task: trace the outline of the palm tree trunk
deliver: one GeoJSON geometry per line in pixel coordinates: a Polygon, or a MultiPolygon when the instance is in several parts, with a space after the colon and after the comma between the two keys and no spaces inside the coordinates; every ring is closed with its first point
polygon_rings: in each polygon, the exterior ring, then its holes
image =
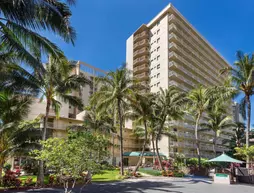
{"type": "Polygon", "coordinates": [[[119,117],[120,131],[120,173],[123,177],[124,173],[123,164],[123,137],[122,133],[123,127],[122,129],[123,124],[121,109],[121,104],[119,99],[118,101],[118,113],[119,117]]]}
{"type": "Polygon", "coordinates": [[[217,133],[215,131],[213,142],[213,149],[215,157],[216,157],[216,147],[217,137],[217,133]]]}
{"type": "MultiPolygon", "coordinates": [[[[47,129],[48,119],[50,107],[51,103],[50,105],[50,100],[47,99],[46,111],[44,119],[44,125],[42,135],[42,141],[45,141],[47,137],[47,129]]],[[[41,159],[39,162],[39,172],[38,181],[41,186],[44,186],[44,163],[41,159]]]]}
{"type": "Polygon", "coordinates": [[[135,174],[139,168],[142,163],[143,157],[147,142],[147,124],[145,120],[144,121],[144,125],[145,133],[145,137],[143,145],[141,154],[139,158],[139,160],[133,172],[135,174]]]}
{"type": "Polygon", "coordinates": [[[4,162],[2,160],[0,163],[0,185],[2,185],[3,176],[2,175],[4,164],[4,162]]]}
{"type": "Polygon", "coordinates": [[[162,162],[159,154],[158,145],[158,140],[159,140],[157,136],[156,139],[155,145],[156,147],[155,146],[156,151],[156,155],[159,165],[160,169],[163,170],[164,170],[163,165],[162,167],[162,162]]]}
{"type": "Polygon", "coordinates": [[[154,136],[152,136],[152,141],[153,155],[153,166],[155,162],[155,149],[154,136]]]}
{"type": "Polygon", "coordinates": [[[114,134],[113,133],[112,136],[113,139],[112,144],[113,142],[112,147],[112,165],[116,164],[114,162],[114,153],[115,141],[114,137],[115,138],[114,134]]]}
{"type": "Polygon", "coordinates": [[[199,113],[198,116],[196,120],[195,131],[196,148],[198,157],[198,161],[199,169],[201,168],[201,162],[200,149],[199,144],[200,146],[198,136],[198,128],[200,120],[200,116],[201,117],[199,113]]]}
{"type": "MultiPolygon", "coordinates": [[[[247,106],[247,123],[246,138],[246,148],[250,147],[249,146],[249,137],[250,127],[251,111],[251,105],[250,98],[247,94],[246,98],[247,106]]],[[[247,154],[246,161],[246,168],[249,168],[250,158],[247,154]]]]}

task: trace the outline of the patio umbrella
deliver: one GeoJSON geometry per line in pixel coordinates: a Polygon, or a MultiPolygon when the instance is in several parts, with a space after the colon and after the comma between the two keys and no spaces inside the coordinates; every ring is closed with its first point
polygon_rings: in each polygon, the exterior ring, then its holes
{"type": "Polygon", "coordinates": [[[242,163],[244,162],[233,158],[232,158],[224,153],[223,154],[217,157],[207,161],[210,162],[223,162],[238,163],[242,163]]]}

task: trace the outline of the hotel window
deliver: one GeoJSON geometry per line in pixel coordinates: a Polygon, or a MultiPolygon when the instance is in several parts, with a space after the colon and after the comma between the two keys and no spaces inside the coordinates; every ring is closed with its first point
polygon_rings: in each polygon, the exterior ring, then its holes
{"type": "Polygon", "coordinates": [[[158,73],[157,76],[158,79],[160,77],[160,73],[158,73]]]}
{"type": "Polygon", "coordinates": [[[160,47],[157,47],[157,53],[159,51],[160,47]]]}
{"type": "Polygon", "coordinates": [[[160,82],[158,82],[157,85],[158,88],[160,83],[160,82]]]}
{"type": "Polygon", "coordinates": [[[157,27],[160,23],[160,22],[159,20],[157,23],[157,27]]]}
{"type": "Polygon", "coordinates": [[[160,64],[158,64],[157,67],[157,69],[160,69],[160,64]]]}
{"type": "Polygon", "coordinates": [[[157,31],[157,36],[159,34],[160,30],[159,28],[157,31]]]}
{"type": "Polygon", "coordinates": [[[159,43],[160,39],[159,37],[157,40],[157,43],[159,43]]]}
{"type": "Polygon", "coordinates": [[[158,61],[160,59],[160,55],[158,55],[157,58],[158,61]]]}

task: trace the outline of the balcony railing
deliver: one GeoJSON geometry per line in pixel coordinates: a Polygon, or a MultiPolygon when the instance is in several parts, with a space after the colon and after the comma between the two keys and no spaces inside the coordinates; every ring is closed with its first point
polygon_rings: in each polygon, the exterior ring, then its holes
{"type": "Polygon", "coordinates": [[[148,46],[149,45],[149,41],[145,39],[140,41],[136,43],[135,43],[133,48],[136,49],[146,45],[148,46]]]}
{"type": "Polygon", "coordinates": [[[149,58],[146,56],[142,56],[142,57],[135,59],[133,62],[134,65],[140,63],[145,62],[149,62],[149,58]]]}
{"type": "Polygon", "coordinates": [[[149,33],[146,31],[144,31],[140,33],[135,35],[133,39],[134,42],[138,40],[149,36],[149,33]]]}
{"type": "Polygon", "coordinates": [[[211,59],[214,60],[215,64],[218,68],[222,68],[226,66],[224,65],[225,66],[220,66],[219,63],[221,63],[225,64],[225,61],[221,58],[220,57],[216,52],[211,49],[209,45],[202,40],[202,41],[196,36],[198,35],[195,35],[190,29],[189,30],[187,26],[172,14],[172,15],[168,16],[171,18],[170,21],[174,20],[177,24],[181,26],[181,28],[183,28],[197,43],[198,45],[199,43],[200,47],[208,53],[204,54],[207,55],[209,58],[209,55],[212,56],[211,59]],[[218,56],[220,61],[218,61],[214,58],[218,58],[218,56]]]}
{"type": "Polygon", "coordinates": [[[134,68],[133,71],[135,73],[145,71],[149,71],[149,66],[146,64],[144,64],[140,66],[134,68]]]}
{"type": "Polygon", "coordinates": [[[143,48],[134,52],[133,57],[135,57],[139,56],[143,54],[148,54],[149,53],[149,49],[147,48],[143,48]]]}

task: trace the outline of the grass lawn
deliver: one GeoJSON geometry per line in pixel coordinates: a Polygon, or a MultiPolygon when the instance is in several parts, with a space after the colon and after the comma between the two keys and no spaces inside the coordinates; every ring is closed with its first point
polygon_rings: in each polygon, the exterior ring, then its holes
{"type": "MultiPolygon", "coordinates": [[[[37,176],[33,175],[32,176],[22,176],[18,177],[22,182],[22,184],[24,184],[27,178],[28,179],[30,177],[32,178],[32,182],[36,183],[37,181],[37,176]]],[[[44,183],[47,184],[49,183],[49,178],[50,177],[46,176],[44,178],[44,183]]]]}
{"type": "MultiPolygon", "coordinates": [[[[106,170],[101,174],[97,174],[92,177],[92,181],[95,182],[104,182],[115,181],[119,180],[119,170],[106,170]]],[[[33,175],[34,176],[20,176],[19,179],[22,180],[22,184],[24,184],[27,178],[28,179],[30,177],[34,180],[32,180],[35,184],[37,180],[37,176],[33,175]]],[[[47,184],[48,184],[48,180],[49,180],[48,176],[45,176],[44,183],[47,184]]]]}
{"type": "Polygon", "coordinates": [[[154,176],[161,176],[162,175],[161,171],[157,170],[147,169],[141,168],[140,167],[139,172],[154,176]]]}
{"type": "Polygon", "coordinates": [[[119,180],[119,170],[107,170],[103,171],[103,174],[97,174],[92,177],[92,182],[104,182],[115,181],[119,180]]]}

